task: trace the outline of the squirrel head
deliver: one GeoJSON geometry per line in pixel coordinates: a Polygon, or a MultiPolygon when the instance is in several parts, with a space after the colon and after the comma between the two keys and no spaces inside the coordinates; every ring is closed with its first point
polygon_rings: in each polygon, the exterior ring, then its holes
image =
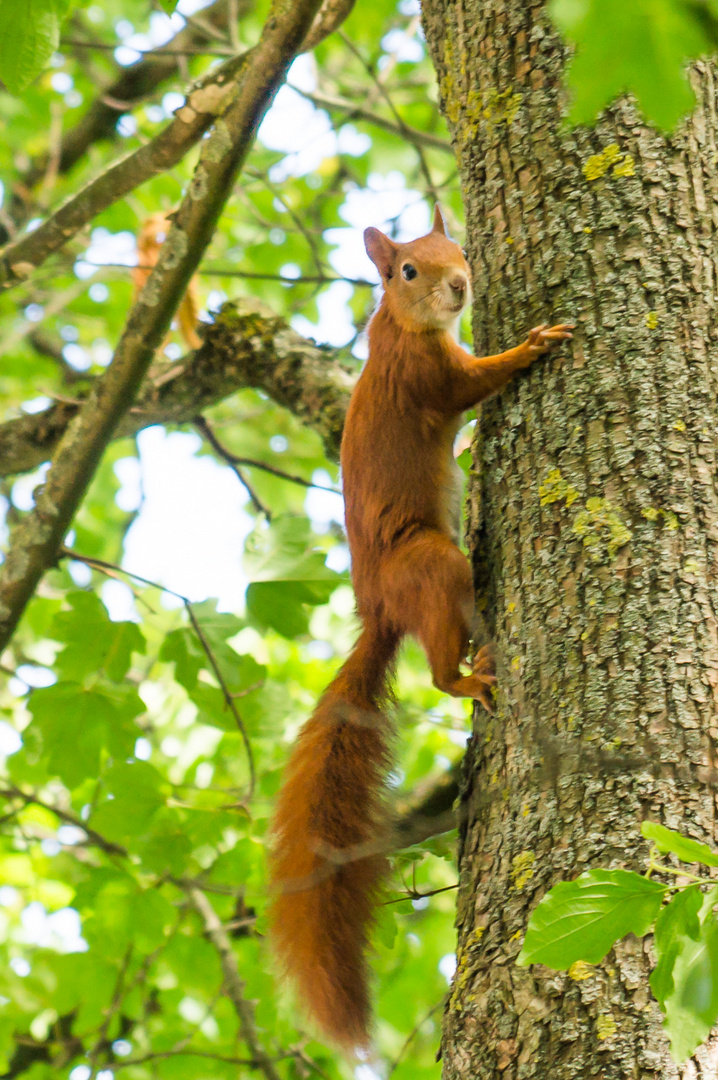
{"type": "Polygon", "coordinates": [[[440,207],[436,204],[432,230],[426,235],[408,243],[397,244],[376,228],[367,228],[364,233],[365,247],[370,258],[380,273],[384,289],[384,303],[402,328],[417,331],[433,329],[453,330],[461,312],[471,297],[470,270],[461,248],[448,237],[440,207]]]}

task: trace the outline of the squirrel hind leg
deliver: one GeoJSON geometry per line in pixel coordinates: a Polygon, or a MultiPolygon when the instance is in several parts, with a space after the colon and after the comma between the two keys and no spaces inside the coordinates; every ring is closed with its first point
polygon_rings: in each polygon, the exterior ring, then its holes
{"type": "Polygon", "coordinates": [[[474,606],[474,594],[470,568],[467,559],[449,537],[435,530],[428,529],[404,542],[388,556],[382,568],[385,606],[389,617],[419,639],[426,653],[435,685],[444,692],[456,696],[466,696],[480,701],[489,711],[492,707],[491,688],[496,681],[489,650],[481,650],[475,661],[472,675],[462,675],[460,666],[468,654],[470,635],[469,625],[474,606]]]}

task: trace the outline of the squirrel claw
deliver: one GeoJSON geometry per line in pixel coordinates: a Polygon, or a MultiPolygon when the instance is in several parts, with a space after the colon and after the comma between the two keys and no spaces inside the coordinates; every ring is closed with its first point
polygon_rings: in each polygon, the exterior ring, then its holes
{"type": "Polygon", "coordinates": [[[492,688],[496,683],[494,645],[490,644],[482,647],[476,654],[472,663],[472,674],[467,677],[468,681],[465,685],[468,695],[479,701],[488,712],[493,712],[494,706],[492,688]]]}
{"type": "Polygon", "coordinates": [[[486,676],[492,678],[495,682],[495,649],[493,644],[488,644],[481,647],[476,653],[471,666],[473,673],[486,676]]]}
{"type": "Polygon", "coordinates": [[[529,331],[526,347],[529,353],[538,356],[562,341],[569,340],[573,337],[571,332],[574,328],[574,324],[558,324],[554,326],[543,324],[529,331]]]}

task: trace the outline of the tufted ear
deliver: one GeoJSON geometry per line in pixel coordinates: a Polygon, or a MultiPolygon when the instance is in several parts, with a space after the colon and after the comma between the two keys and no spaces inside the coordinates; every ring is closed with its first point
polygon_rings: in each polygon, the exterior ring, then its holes
{"type": "Polygon", "coordinates": [[[440,233],[447,236],[449,236],[440,206],[437,202],[434,210],[432,232],[436,233],[440,233]]]}
{"type": "Polygon", "coordinates": [[[369,257],[377,268],[380,274],[384,280],[390,280],[393,275],[394,262],[397,245],[378,229],[372,227],[365,229],[364,236],[365,247],[369,257]]]}

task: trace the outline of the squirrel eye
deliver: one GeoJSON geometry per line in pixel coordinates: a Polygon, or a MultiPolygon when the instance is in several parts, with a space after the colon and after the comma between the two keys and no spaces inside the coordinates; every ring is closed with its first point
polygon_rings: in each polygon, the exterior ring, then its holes
{"type": "Polygon", "coordinates": [[[410,281],[416,278],[418,272],[414,266],[409,263],[405,263],[402,268],[402,274],[405,280],[410,281]]]}

